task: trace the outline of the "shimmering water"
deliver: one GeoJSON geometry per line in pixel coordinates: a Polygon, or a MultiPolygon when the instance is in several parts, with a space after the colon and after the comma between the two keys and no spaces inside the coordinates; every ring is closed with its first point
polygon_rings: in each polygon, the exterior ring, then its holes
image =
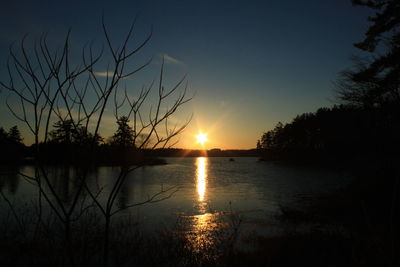
{"type": "MultiPolygon", "coordinates": [[[[157,228],[163,225],[168,226],[176,222],[177,217],[186,218],[196,227],[212,226],[215,219],[222,214],[232,211],[238,214],[248,222],[257,222],[262,225],[263,220],[279,212],[279,205],[296,205],[299,201],[311,196],[332,191],[346,184],[351,178],[344,173],[309,167],[296,167],[263,162],[259,162],[257,158],[220,158],[198,157],[200,158],[166,158],[168,165],[149,166],[138,169],[129,174],[116,200],[116,206],[122,207],[143,201],[160,191],[172,187],[177,187],[178,191],[169,198],[160,202],[140,206],[122,211],[122,215],[131,215],[139,221],[145,228],[157,228]]],[[[2,169],[0,181],[0,189],[12,200],[19,203],[30,203],[37,194],[37,189],[16,173],[17,171],[27,174],[32,174],[35,170],[30,166],[25,166],[18,168],[13,168],[2,169]]],[[[63,200],[68,202],[77,186],[74,170],[56,168],[52,170],[50,175],[56,190],[63,200]]],[[[118,168],[106,167],[101,167],[90,174],[89,185],[95,190],[102,190],[99,198],[104,198],[118,173],[118,168]]]]}

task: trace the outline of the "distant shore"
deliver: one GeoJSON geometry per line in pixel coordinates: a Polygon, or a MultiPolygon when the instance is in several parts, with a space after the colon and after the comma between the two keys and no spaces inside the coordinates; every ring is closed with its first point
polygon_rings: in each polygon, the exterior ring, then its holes
{"type": "MultiPolygon", "coordinates": [[[[77,165],[90,163],[96,166],[142,165],[162,165],[167,163],[164,157],[251,157],[259,157],[260,153],[257,149],[241,150],[223,150],[219,149],[201,150],[171,148],[165,149],[156,149],[129,150],[125,151],[104,149],[102,147],[98,147],[95,152],[90,152],[86,150],[80,151],[82,150],[69,149],[67,150],[63,149],[46,152],[40,161],[47,165],[77,165]]],[[[17,165],[34,164],[36,160],[30,147],[25,147],[25,152],[20,154],[19,157],[14,157],[8,158],[4,157],[0,159],[0,165],[4,166],[11,165],[17,165]]]]}

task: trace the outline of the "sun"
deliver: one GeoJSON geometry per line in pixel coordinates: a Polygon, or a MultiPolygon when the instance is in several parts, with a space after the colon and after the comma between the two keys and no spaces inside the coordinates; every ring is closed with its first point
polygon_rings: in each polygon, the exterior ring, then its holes
{"type": "Polygon", "coordinates": [[[203,133],[200,133],[197,135],[196,136],[197,143],[204,145],[204,143],[208,141],[207,135],[203,133]]]}

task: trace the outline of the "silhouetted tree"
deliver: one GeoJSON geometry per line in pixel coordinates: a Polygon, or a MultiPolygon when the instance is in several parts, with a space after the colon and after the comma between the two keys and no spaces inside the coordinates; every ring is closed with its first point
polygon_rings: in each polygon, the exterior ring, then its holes
{"type": "Polygon", "coordinates": [[[72,120],[60,120],[53,124],[53,130],[49,132],[49,135],[52,142],[69,144],[73,142],[74,140],[74,136],[78,135],[77,134],[76,128],[74,127],[73,122],[72,120]]]}
{"type": "Polygon", "coordinates": [[[74,140],[75,144],[82,146],[89,146],[93,145],[96,147],[103,143],[104,141],[102,137],[97,133],[96,135],[88,131],[87,127],[83,126],[78,126],[74,132],[74,140]]]}
{"type": "Polygon", "coordinates": [[[395,137],[396,126],[389,128],[388,124],[381,122],[382,117],[380,112],[376,112],[376,110],[360,109],[348,106],[335,106],[332,108],[321,108],[313,113],[305,113],[297,116],[289,123],[284,124],[278,123],[275,128],[265,133],[261,136],[260,143],[261,148],[267,150],[268,154],[271,158],[302,160],[332,158],[345,160],[351,157],[396,153],[399,143],[395,137]]]}
{"type": "Polygon", "coordinates": [[[17,126],[12,126],[7,133],[2,126],[0,129],[0,162],[5,163],[16,162],[25,156],[25,147],[22,142],[23,138],[22,140],[21,134],[17,126]]]}
{"type": "Polygon", "coordinates": [[[354,4],[368,7],[377,11],[375,15],[369,18],[371,25],[366,33],[364,40],[353,45],[370,55],[364,59],[356,59],[357,66],[353,69],[342,73],[341,78],[338,82],[338,98],[346,104],[329,108],[321,108],[313,113],[306,113],[296,116],[291,122],[284,125],[278,123],[275,128],[263,134],[260,141],[260,146],[269,151],[271,155],[281,158],[289,158],[297,160],[320,157],[335,157],[335,159],[345,159],[358,156],[363,157],[395,154],[400,148],[399,135],[400,137],[400,0],[353,0],[354,4]]]}
{"type": "Polygon", "coordinates": [[[112,144],[119,147],[130,148],[135,148],[134,139],[134,132],[132,128],[129,124],[129,120],[127,116],[121,116],[117,121],[118,127],[116,133],[113,135],[112,140],[112,144]]]}
{"type": "Polygon", "coordinates": [[[17,126],[12,126],[14,127],[11,127],[8,133],[8,137],[12,143],[21,144],[23,139],[21,136],[21,134],[17,126]]]}
{"type": "Polygon", "coordinates": [[[383,105],[400,104],[400,1],[396,0],[353,0],[353,4],[371,8],[376,11],[375,15],[368,19],[372,23],[365,35],[364,41],[354,44],[357,48],[369,54],[367,58],[355,58],[356,65],[353,69],[343,72],[340,79],[337,84],[338,90],[338,96],[342,101],[356,106],[369,107],[378,107],[383,105]]]}
{"type": "Polygon", "coordinates": [[[257,140],[256,147],[256,149],[262,149],[261,141],[259,140],[257,140]]]}
{"type": "Polygon", "coordinates": [[[0,143],[3,144],[7,142],[8,142],[8,134],[4,129],[3,127],[0,127],[0,143]]]}
{"type": "MultiPolygon", "coordinates": [[[[175,192],[175,188],[162,189],[157,193],[140,203],[132,203],[123,207],[116,206],[115,201],[129,173],[143,165],[121,164],[118,176],[110,182],[110,189],[103,195],[104,201],[99,201],[98,197],[102,189],[89,188],[87,181],[89,168],[96,158],[88,156],[77,168],[75,175],[77,183],[69,202],[65,203],[56,189],[54,182],[51,178],[52,172],[40,159],[43,152],[39,144],[47,145],[50,139],[68,144],[75,140],[88,137],[87,130],[90,126],[93,131],[91,146],[93,150],[110,103],[114,94],[115,114],[118,119],[118,110],[129,110],[124,120],[120,121],[124,131],[119,135],[124,141],[133,139],[137,149],[143,149],[151,142],[151,149],[173,145],[174,138],[184,130],[191,118],[180,125],[169,125],[169,119],[183,105],[192,99],[187,96],[187,85],[185,76],[169,89],[164,86],[164,59],[161,65],[157,93],[152,102],[148,100],[149,93],[154,87],[154,82],[147,87],[143,87],[138,96],[130,97],[127,86],[123,86],[127,80],[150,64],[151,60],[139,65],[131,64],[130,60],[148,43],[152,35],[151,31],[140,43],[132,44],[135,22],[132,23],[124,39],[118,45],[113,42],[103,20],[102,26],[106,48],[99,51],[93,45],[83,46],[80,59],[71,55],[70,43],[70,30],[66,35],[61,49],[53,49],[45,34],[30,49],[26,49],[26,37],[21,41],[16,52],[14,45],[9,49],[10,57],[7,68],[9,79],[8,83],[0,81],[0,85],[11,93],[12,97],[8,99],[6,103],[11,113],[28,128],[34,138],[36,160],[34,173],[21,173],[21,175],[38,186],[38,205],[41,212],[42,198],[62,224],[65,231],[65,241],[71,265],[74,265],[73,249],[71,245],[72,223],[80,218],[86,209],[96,207],[99,214],[103,215],[104,221],[103,264],[108,265],[110,227],[111,217],[126,208],[162,200],[169,197],[175,192]],[[87,206],[80,202],[83,194],[89,195],[93,205],[87,206]],[[132,119],[132,128],[126,127],[129,119],[132,119]],[[125,92],[118,94],[118,89],[125,87],[125,92]],[[100,59],[106,60],[108,64],[99,64],[100,59]],[[53,131],[50,124],[56,121],[53,131]],[[147,101],[147,110],[142,104],[147,101]],[[128,109],[123,108],[124,104],[129,105],[128,109]],[[118,101],[120,95],[124,99],[118,101]],[[10,99],[15,102],[10,104],[10,99]]],[[[42,224],[40,211],[37,226],[42,224]]]]}
{"type": "Polygon", "coordinates": [[[102,142],[103,142],[103,138],[97,133],[96,136],[88,131],[87,127],[79,125],[74,125],[74,122],[71,120],[60,120],[53,124],[53,129],[49,133],[49,138],[51,143],[66,144],[72,144],[82,146],[88,146],[92,145],[97,146],[102,142]]]}
{"type": "Polygon", "coordinates": [[[3,144],[21,144],[22,146],[22,141],[23,139],[19,130],[17,126],[14,126],[10,128],[8,132],[5,131],[3,127],[0,127],[0,143],[3,144]]]}

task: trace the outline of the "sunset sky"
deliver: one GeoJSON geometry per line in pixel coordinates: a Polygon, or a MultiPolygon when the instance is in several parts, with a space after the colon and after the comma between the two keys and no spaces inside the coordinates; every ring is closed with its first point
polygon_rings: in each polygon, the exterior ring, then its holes
{"type": "MultiPolygon", "coordinates": [[[[113,39],[117,41],[126,33],[133,18],[139,16],[135,34],[136,42],[144,39],[152,26],[154,30],[152,40],[135,59],[139,63],[153,57],[152,64],[126,83],[133,94],[143,84],[148,84],[158,76],[162,55],[166,61],[166,85],[172,85],[187,72],[190,92],[195,97],[174,117],[175,121],[183,121],[193,113],[193,119],[181,137],[177,147],[186,148],[200,148],[195,136],[201,131],[209,135],[204,148],[239,149],[254,148],[262,133],[273,128],[278,121],[288,122],[297,114],[314,111],[319,107],[332,105],[334,84],[339,72],[352,66],[350,57],[358,52],[351,44],[361,40],[368,25],[367,20],[370,10],[352,6],[350,0],[326,0],[234,1],[75,1],[39,1],[8,1],[2,4],[0,12],[0,79],[7,82],[6,67],[9,46],[14,41],[19,41],[26,33],[33,40],[44,32],[48,32],[50,41],[59,42],[66,33],[68,28],[72,29],[71,47],[79,49],[89,41],[105,43],[101,30],[101,17],[102,11],[113,39]]],[[[4,101],[9,93],[3,89],[0,95],[0,125],[7,129],[16,124],[22,129],[26,143],[32,142],[23,125],[15,120],[5,106],[4,101]]],[[[116,127],[109,118],[105,123],[102,135],[109,136],[116,127]]]]}

